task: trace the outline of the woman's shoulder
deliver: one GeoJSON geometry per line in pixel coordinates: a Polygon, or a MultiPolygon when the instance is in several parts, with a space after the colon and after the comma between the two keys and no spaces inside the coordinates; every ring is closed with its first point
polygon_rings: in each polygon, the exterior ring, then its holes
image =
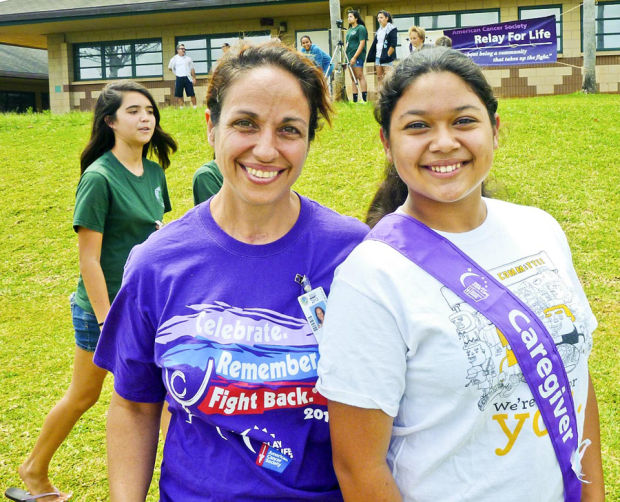
{"type": "Polygon", "coordinates": [[[549,213],[542,209],[537,207],[518,204],[497,199],[489,199],[485,198],[491,223],[498,231],[508,232],[516,236],[521,235],[540,236],[541,239],[554,238],[561,236],[562,241],[564,238],[564,232],[557,220],[549,213]]]}
{"type": "Polygon", "coordinates": [[[145,157],[144,159],[143,157],[143,164],[144,168],[154,172],[159,172],[163,173],[163,169],[160,164],[156,162],[145,157]]]}
{"type": "Polygon", "coordinates": [[[329,233],[358,236],[362,239],[368,232],[370,227],[353,217],[341,214],[332,209],[304,196],[300,196],[303,205],[308,206],[310,216],[309,223],[314,229],[318,229],[324,232],[329,233]]]}
{"type": "Polygon", "coordinates": [[[509,218],[512,220],[530,224],[533,221],[539,221],[543,223],[552,223],[557,225],[557,222],[553,216],[544,210],[538,207],[519,204],[498,199],[484,198],[485,202],[487,206],[489,213],[493,212],[496,217],[503,218],[509,218]]]}
{"type": "Polygon", "coordinates": [[[116,160],[111,151],[107,151],[100,156],[89,165],[84,171],[83,175],[94,173],[98,173],[102,174],[108,172],[114,165],[116,160]]]}

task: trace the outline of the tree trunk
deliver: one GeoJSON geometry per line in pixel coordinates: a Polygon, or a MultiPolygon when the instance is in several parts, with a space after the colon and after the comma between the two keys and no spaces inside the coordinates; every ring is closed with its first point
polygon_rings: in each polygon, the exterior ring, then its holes
{"type": "Polygon", "coordinates": [[[595,0],[584,0],[583,5],[583,75],[582,90],[586,93],[597,93],[597,88],[595,67],[596,65],[596,50],[595,27],[595,0]]]}
{"type": "Polygon", "coordinates": [[[344,46],[338,46],[342,40],[343,36],[340,28],[337,27],[336,22],[341,20],[341,15],[340,0],[329,0],[330,15],[331,37],[332,50],[337,53],[334,63],[333,82],[333,97],[335,101],[348,101],[345,82],[345,69],[343,65],[344,61],[344,46]]]}

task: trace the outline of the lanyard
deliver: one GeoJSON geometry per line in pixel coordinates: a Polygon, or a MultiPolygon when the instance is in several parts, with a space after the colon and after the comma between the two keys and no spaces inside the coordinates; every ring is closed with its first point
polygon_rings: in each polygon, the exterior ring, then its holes
{"type": "Polygon", "coordinates": [[[420,267],[489,319],[507,339],[536,402],[550,437],[563,477],[565,502],[579,502],[581,498],[581,483],[571,463],[579,456],[577,422],[570,386],[563,363],[551,336],[537,315],[515,295],[450,241],[412,217],[397,212],[384,217],[365,238],[384,242],[420,267]]]}

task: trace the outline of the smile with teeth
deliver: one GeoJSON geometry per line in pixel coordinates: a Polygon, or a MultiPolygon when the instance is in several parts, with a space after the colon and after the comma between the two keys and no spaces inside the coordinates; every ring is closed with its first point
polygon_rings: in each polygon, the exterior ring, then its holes
{"type": "Polygon", "coordinates": [[[433,172],[440,173],[450,173],[461,167],[461,162],[457,162],[457,163],[450,165],[433,166],[429,166],[429,167],[433,172]]]}
{"type": "Polygon", "coordinates": [[[259,178],[265,179],[269,179],[273,178],[278,175],[279,171],[264,171],[252,168],[246,166],[245,168],[248,173],[253,176],[259,178]]]}

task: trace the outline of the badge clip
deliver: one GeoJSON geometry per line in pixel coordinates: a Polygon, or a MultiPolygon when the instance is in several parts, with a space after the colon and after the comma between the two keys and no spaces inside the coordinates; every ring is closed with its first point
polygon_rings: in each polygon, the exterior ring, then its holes
{"type": "Polygon", "coordinates": [[[301,285],[305,293],[311,292],[312,288],[309,279],[304,275],[300,274],[296,274],[295,278],[295,282],[296,282],[301,285]]]}

